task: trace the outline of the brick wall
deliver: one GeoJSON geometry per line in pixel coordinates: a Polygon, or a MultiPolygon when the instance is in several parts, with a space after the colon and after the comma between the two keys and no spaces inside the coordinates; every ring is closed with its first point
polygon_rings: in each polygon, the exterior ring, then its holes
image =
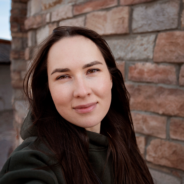
{"type": "Polygon", "coordinates": [[[27,12],[27,0],[12,0],[11,7],[11,18],[10,16],[11,31],[12,41],[10,58],[11,60],[11,82],[13,89],[13,95],[12,100],[14,112],[14,125],[16,132],[16,141],[15,148],[21,141],[19,134],[21,125],[21,124],[24,118],[27,113],[27,106],[28,106],[24,97],[23,96],[22,88],[23,80],[27,67],[27,65],[25,57],[25,50],[27,46],[27,30],[25,29],[24,22],[26,18],[27,12]]]}
{"type": "Polygon", "coordinates": [[[148,165],[156,183],[161,184],[184,184],[184,80],[184,0],[28,0],[12,0],[12,6],[11,27],[13,40],[11,57],[13,61],[12,66],[12,84],[14,88],[14,95],[15,123],[19,132],[19,126],[26,113],[24,106],[25,100],[21,97],[20,92],[22,88],[22,79],[39,45],[52,31],[57,26],[62,25],[83,26],[95,30],[105,38],[113,52],[119,68],[123,74],[128,90],[131,95],[131,108],[138,144],[142,154],[148,165]],[[27,17],[24,23],[26,11],[27,7],[27,17]]]}

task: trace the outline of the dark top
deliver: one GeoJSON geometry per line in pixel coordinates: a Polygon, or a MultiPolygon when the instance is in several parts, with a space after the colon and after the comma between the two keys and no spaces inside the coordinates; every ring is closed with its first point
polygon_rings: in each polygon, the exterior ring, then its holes
{"type": "MultiPolygon", "coordinates": [[[[57,163],[54,155],[48,148],[44,143],[40,142],[38,146],[39,146],[39,151],[34,148],[36,144],[35,140],[37,138],[35,126],[31,126],[32,124],[29,113],[23,124],[21,131],[21,136],[24,140],[22,144],[17,147],[6,162],[2,169],[0,173],[0,184],[23,184],[21,183],[28,184],[67,184],[64,180],[62,171],[59,166],[51,167],[48,168],[47,166],[57,163]],[[46,167],[48,169],[42,169],[46,167]]],[[[102,184],[113,184],[112,167],[109,161],[108,164],[105,164],[106,160],[107,153],[108,143],[107,137],[103,135],[92,132],[86,131],[89,138],[89,160],[94,171],[100,180],[102,184]],[[103,176],[101,176],[102,170],[103,172],[103,176]]]]}

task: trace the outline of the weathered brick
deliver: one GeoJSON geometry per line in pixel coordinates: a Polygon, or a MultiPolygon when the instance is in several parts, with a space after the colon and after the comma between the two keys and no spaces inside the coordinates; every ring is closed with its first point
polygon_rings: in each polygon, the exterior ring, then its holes
{"type": "Polygon", "coordinates": [[[22,99],[24,96],[23,90],[21,89],[14,89],[13,92],[13,97],[15,100],[18,99],[22,99]]]}
{"type": "Polygon", "coordinates": [[[42,9],[42,4],[41,0],[31,0],[30,3],[29,7],[30,15],[28,16],[31,16],[41,11],[42,9]]]}
{"type": "Polygon", "coordinates": [[[144,157],[145,148],[146,142],[146,141],[144,136],[136,136],[136,139],[138,147],[142,156],[144,157]]]}
{"type": "Polygon", "coordinates": [[[25,49],[25,60],[29,60],[32,56],[32,48],[28,47],[25,49]]]}
{"type": "Polygon", "coordinates": [[[52,13],[47,13],[46,16],[46,22],[49,23],[50,22],[51,14],[52,13]]]}
{"type": "Polygon", "coordinates": [[[184,117],[184,110],[183,112],[184,106],[184,90],[167,88],[161,87],[159,86],[141,85],[126,84],[128,90],[131,96],[130,103],[131,109],[134,110],[138,110],[155,112],[161,114],[169,115],[174,116],[179,116],[184,117]]]}
{"type": "Polygon", "coordinates": [[[24,59],[24,51],[15,50],[11,50],[10,57],[10,59],[24,59]]]}
{"type": "Polygon", "coordinates": [[[13,23],[23,24],[25,20],[25,17],[13,16],[11,14],[10,18],[10,22],[13,23]]]}
{"type": "Polygon", "coordinates": [[[170,137],[173,139],[184,140],[184,119],[174,118],[172,118],[170,124],[170,137]]]}
{"type": "Polygon", "coordinates": [[[180,31],[176,31],[172,32],[168,32],[160,33],[157,38],[156,44],[154,52],[154,58],[153,58],[155,62],[169,62],[180,63],[184,63],[184,42],[181,42],[181,40],[184,40],[184,32],[180,31]]]}
{"type": "Polygon", "coordinates": [[[23,47],[22,39],[18,38],[12,38],[12,40],[11,45],[12,49],[20,50],[24,48],[23,47]]]}
{"type": "Polygon", "coordinates": [[[43,42],[49,35],[49,26],[47,25],[41,28],[36,31],[36,36],[37,44],[39,44],[43,42]]]}
{"type": "Polygon", "coordinates": [[[21,71],[21,79],[24,79],[26,74],[27,74],[27,71],[21,71]]]}
{"type": "Polygon", "coordinates": [[[141,133],[148,135],[150,135],[162,138],[166,138],[166,119],[167,121],[166,117],[162,117],[154,115],[142,114],[133,112],[132,115],[135,131],[141,133]]]}
{"type": "Polygon", "coordinates": [[[128,76],[129,80],[136,81],[148,82],[159,83],[172,84],[176,84],[177,79],[176,78],[176,70],[175,66],[161,65],[154,64],[150,63],[137,63],[135,64],[130,66],[129,69],[128,76]]]}
{"type": "Polygon", "coordinates": [[[30,0],[12,0],[12,2],[19,2],[26,3],[30,0]]]}
{"type": "Polygon", "coordinates": [[[116,61],[117,66],[118,68],[121,72],[124,78],[125,76],[125,62],[123,61],[116,61]]]}
{"type": "Polygon", "coordinates": [[[19,30],[19,24],[15,23],[11,23],[11,32],[18,32],[19,30]]]}
{"type": "Polygon", "coordinates": [[[155,1],[153,0],[120,0],[120,5],[130,5],[137,4],[141,3],[155,1]]]}
{"type": "Polygon", "coordinates": [[[25,23],[25,28],[26,30],[36,28],[38,28],[46,24],[46,14],[40,14],[42,15],[38,15],[30,17],[26,19],[24,25],[25,23]]]}
{"type": "Polygon", "coordinates": [[[27,64],[26,68],[27,72],[29,70],[33,62],[33,60],[30,60],[25,63],[27,64]]]}
{"type": "Polygon", "coordinates": [[[11,15],[14,15],[22,17],[24,16],[25,18],[27,14],[27,10],[25,9],[11,9],[11,15]]]}
{"type": "Polygon", "coordinates": [[[18,88],[22,89],[23,87],[23,80],[19,79],[21,80],[13,80],[12,79],[11,84],[13,88],[18,88]]]}
{"type": "Polygon", "coordinates": [[[74,15],[78,15],[79,14],[88,12],[101,9],[112,7],[118,4],[118,1],[116,0],[96,0],[92,1],[89,1],[85,3],[76,5],[74,7],[74,11],[73,9],[74,15]]]}
{"type": "Polygon", "coordinates": [[[67,4],[71,3],[71,0],[41,0],[42,2],[42,10],[47,10],[51,8],[53,8],[58,5],[60,5],[60,6],[64,4],[69,3],[67,4]]]}
{"type": "Polygon", "coordinates": [[[14,37],[23,38],[27,37],[27,33],[17,32],[15,33],[11,32],[12,39],[14,37]]]}
{"type": "Polygon", "coordinates": [[[181,17],[181,27],[184,28],[184,9],[183,9],[181,17]]]}
{"type": "Polygon", "coordinates": [[[157,139],[154,140],[153,139],[147,149],[147,151],[146,160],[147,160],[155,164],[156,164],[173,168],[184,170],[184,159],[183,155],[184,151],[184,146],[183,146],[179,144],[157,139]]]}
{"type": "MultiPolygon", "coordinates": [[[[22,124],[22,119],[18,114],[17,112],[14,112],[14,116],[15,120],[18,124],[22,124]]],[[[19,134],[20,131],[16,132],[19,134]]]]}
{"type": "Polygon", "coordinates": [[[180,179],[168,174],[164,173],[151,169],[149,169],[150,173],[152,176],[154,183],[155,184],[180,184],[180,179]]]}
{"type": "Polygon", "coordinates": [[[179,80],[179,84],[182,86],[184,86],[184,66],[183,64],[180,70],[179,80]]]}
{"type": "Polygon", "coordinates": [[[55,11],[51,13],[51,22],[57,21],[69,18],[73,16],[72,13],[72,6],[70,5],[64,5],[66,6],[61,6],[60,8],[55,10],[55,11]]]}
{"type": "Polygon", "coordinates": [[[124,38],[117,38],[113,39],[107,38],[106,40],[110,47],[114,55],[116,60],[120,59],[123,60],[133,60],[152,59],[153,55],[153,49],[154,45],[155,35],[148,35],[144,36],[140,36],[124,38]]]}
{"type": "Polygon", "coordinates": [[[27,9],[27,4],[26,3],[16,2],[12,2],[11,5],[11,9],[27,9]]]}
{"type": "Polygon", "coordinates": [[[20,72],[19,72],[13,71],[15,72],[11,72],[11,79],[14,80],[20,80],[21,78],[20,72]]]}
{"type": "Polygon", "coordinates": [[[124,34],[129,32],[129,14],[130,10],[129,7],[118,7],[106,12],[107,11],[104,11],[94,12],[87,15],[86,20],[86,27],[90,29],[92,29],[102,35],[119,34],[124,34]]]}
{"type": "Polygon", "coordinates": [[[60,21],[59,26],[75,26],[84,27],[84,25],[85,17],[83,16],[81,17],[75,18],[66,20],[60,21]]]}
{"type": "Polygon", "coordinates": [[[28,110],[28,102],[24,100],[16,100],[14,104],[15,108],[15,109],[20,117],[23,118],[25,118],[26,114],[27,116],[28,110]]]}
{"type": "Polygon", "coordinates": [[[11,71],[20,71],[25,70],[27,66],[25,61],[20,61],[22,60],[18,61],[13,61],[12,59],[11,65],[10,69],[11,67],[11,71]]]}
{"type": "Polygon", "coordinates": [[[36,45],[36,32],[32,30],[31,29],[28,33],[28,38],[27,39],[28,43],[28,47],[31,47],[36,45]]]}
{"type": "Polygon", "coordinates": [[[157,31],[171,29],[177,28],[178,24],[178,15],[179,10],[180,0],[169,0],[167,1],[160,1],[149,4],[147,4],[140,6],[134,8],[133,10],[132,29],[134,33],[143,32],[157,31]]]}
{"type": "Polygon", "coordinates": [[[52,34],[53,30],[57,27],[57,23],[55,22],[56,23],[52,23],[48,24],[49,28],[49,35],[52,34]]]}

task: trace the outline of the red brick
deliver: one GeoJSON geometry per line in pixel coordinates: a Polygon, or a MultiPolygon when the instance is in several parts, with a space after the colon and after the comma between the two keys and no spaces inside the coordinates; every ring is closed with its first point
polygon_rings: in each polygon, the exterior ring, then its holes
{"type": "Polygon", "coordinates": [[[13,39],[13,37],[23,38],[27,37],[27,33],[18,32],[14,33],[12,31],[11,35],[13,39]]]}
{"type": "Polygon", "coordinates": [[[20,9],[22,10],[18,9],[12,9],[11,11],[11,15],[15,15],[21,17],[26,17],[27,11],[26,9],[20,9]]]}
{"type": "Polygon", "coordinates": [[[10,16],[10,22],[13,23],[23,24],[25,20],[25,17],[14,16],[10,16]]]}
{"type": "Polygon", "coordinates": [[[31,57],[31,47],[30,49],[29,47],[25,49],[25,60],[29,60],[31,57]]]}
{"type": "Polygon", "coordinates": [[[184,66],[183,64],[180,71],[179,80],[179,84],[182,86],[184,86],[184,66]]]}
{"type": "Polygon", "coordinates": [[[55,29],[57,27],[57,23],[53,23],[49,24],[49,35],[52,34],[54,28],[55,29]]]}
{"type": "Polygon", "coordinates": [[[184,32],[180,31],[176,31],[174,32],[170,32],[160,33],[157,38],[156,44],[154,52],[154,61],[157,62],[169,62],[180,63],[184,63],[184,42],[181,42],[181,40],[184,40],[184,32]]]}
{"type": "Polygon", "coordinates": [[[144,157],[145,148],[146,142],[145,137],[141,136],[136,136],[136,139],[138,147],[142,156],[144,157]]]}
{"type": "Polygon", "coordinates": [[[150,63],[137,63],[135,64],[130,66],[129,69],[128,76],[129,80],[136,81],[148,82],[159,83],[172,84],[176,84],[177,79],[176,78],[176,70],[175,66],[161,65],[154,64],[150,63]]]}
{"type": "Polygon", "coordinates": [[[135,131],[141,133],[148,135],[150,135],[162,138],[166,138],[166,117],[162,117],[154,115],[142,114],[133,112],[132,115],[135,131]]]}
{"type": "Polygon", "coordinates": [[[181,16],[181,27],[184,28],[184,8],[181,16]]]}
{"type": "Polygon", "coordinates": [[[11,51],[10,54],[10,59],[19,59],[19,51],[11,51]]]}
{"type": "Polygon", "coordinates": [[[27,4],[26,3],[16,2],[12,2],[11,5],[11,9],[27,9],[27,4]]]}
{"type": "Polygon", "coordinates": [[[124,62],[120,61],[116,61],[117,67],[121,72],[123,76],[124,78],[125,76],[125,62],[123,61],[124,62]]]}
{"type": "Polygon", "coordinates": [[[174,143],[158,139],[154,140],[153,139],[147,149],[147,151],[146,160],[147,160],[155,164],[156,164],[173,168],[184,170],[184,159],[183,155],[184,151],[184,146],[174,143]]]}
{"type": "Polygon", "coordinates": [[[89,1],[85,3],[79,4],[74,6],[73,13],[74,11],[74,15],[78,15],[79,14],[88,12],[101,9],[112,7],[118,4],[118,1],[116,0],[95,0],[93,1],[89,1]]]}
{"type": "MultiPolygon", "coordinates": [[[[16,121],[18,124],[22,124],[22,122],[23,120],[17,112],[14,112],[14,117],[16,121]]],[[[21,134],[19,132],[21,131],[19,129],[18,134],[21,134]]]]}
{"type": "Polygon", "coordinates": [[[129,33],[129,14],[130,10],[129,7],[117,7],[119,8],[115,8],[109,11],[104,11],[94,12],[87,15],[86,20],[86,27],[90,29],[92,29],[102,35],[118,34],[122,34],[129,33]]]}
{"type": "Polygon", "coordinates": [[[51,13],[51,22],[57,21],[69,18],[73,16],[72,13],[72,6],[70,5],[64,5],[66,6],[62,6],[58,9],[57,9],[51,13]]]}
{"type": "Polygon", "coordinates": [[[13,60],[12,61],[10,66],[11,72],[15,72],[16,71],[20,72],[24,70],[26,70],[26,68],[27,66],[25,61],[21,60],[15,60],[17,61],[13,60]]]}
{"type": "Polygon", "coordinates": [[[39,15],[27,18],[24,23],[25,27],[26,30],[34,28],[37,28],[42,26],[46,24],[46,14],[41,14],[43,15],[39,15]]]}
{"type": "Polygon", "coordinates": [[[14,32],[18,32],[19,30],[19,24],[15,23],[11,23],[11,31],[14,32]]]}
{"type": "Polygon", "coordinates": [[[137,4],[141,3],[155,1],[153,0],[120,0],[120,5],[130,5],[137,4]]]}
{"type": "Polygon", "coordinates": [[[23,88],[23,80],[12,80],[11,83],[12,87],[15,88],[23,88]]]}
{"type": "Polygon", "coordinates": [[[71,19],[67,19],[59,22],[59,26],[75,26],[84,27],[85,17],[84,16],[80,17],[82,16],[75,18],[71,19]]]}
{"type": "Polygon", "coordinates": [[[170,137],[173,139],[183,140],[184,142],[184,119],[174,118],[172,118],[170,124],[170,137]]]}
{"type": "Polygon", "coordinates": [[[11,46],[12,50],[17,49],[15,50],[19,50],[23,49],[23,46],[22,39],[18,38],[13,38],[11,44],[11,46]]]}
{"type": "MultiPolygon", "coordinates": [[[[58,5],[61,5],[65,3],[66,4],[67,3],[71,3],[71,0],[48,0],[50,1],[46,0],[41,0],[42,9],[45,10],[47,10],[54,7],[58,5]]],[[[39,1],[37,0],[36,0],[34,1],[39,1]]]]}
{"type": "Polygon", "coordinates": [[[21,78],[20,72],[11,72],[11,79],[14,80],[20,80],[21,78]]]}
{"type": "Polygon", "coordinates": [[[20,51],[12,50],[10,54],[10,58],[13,59],[24,59],[24,51],[20,51]]]}
{"type": "Polygon", "coordinates": [[[26,3],[30,0],[12,0],[12,2],[19,2],[26,3]]]}
{"type": "Polygon", "coordinates": [[[126,84],[126,86],[131,96],[130,102],[130,106],[132,110],[138,110],[147,111],[173,116],[179,116],[184,117],[184,90],[178,89],[165,88],[160,86],[140,85],[126,84]]]}

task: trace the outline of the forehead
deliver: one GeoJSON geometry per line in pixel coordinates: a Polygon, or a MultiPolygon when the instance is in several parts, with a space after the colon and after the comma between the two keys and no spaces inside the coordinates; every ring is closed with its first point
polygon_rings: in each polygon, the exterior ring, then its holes
{"type": "Polygon", "coordinates": [[[62,66],[67,67],[71,67],[75,65],[81,65],[94,61],[100,61],[105,63],[104,59],[99,49],[95,43],[89,39],[85,37],[81,36],[75,36],[71,37],[67,37],[63,38],[54,44],[50,49],[48,55],[48,69],[50,68],[62,66]]]}

